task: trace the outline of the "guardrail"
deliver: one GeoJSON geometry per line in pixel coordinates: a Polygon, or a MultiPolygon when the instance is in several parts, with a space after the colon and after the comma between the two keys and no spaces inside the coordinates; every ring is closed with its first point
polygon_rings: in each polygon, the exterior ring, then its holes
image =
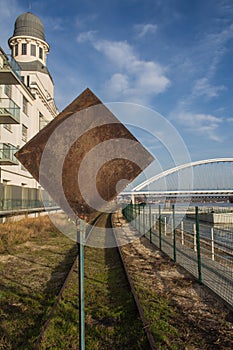
{"type": "Polygon", "coordinates": [[[123,213],[127,220],[131,222],[136,229],[170,257],[176,262],[195,276],[199,282],[205,284],[232,307],[233,305],[233,245],[233,232],[220,228],[216,228],[214,225],[199,223],[199,208],[195,207],[195,220],[187,219],[184,213],[181,216],[178,208],[174,206],[169,214],[167,208],[163,214],[163,209],[159,205],[157,208],[150,205],[137,205],[130,204],[123,209],[123,213]]]}

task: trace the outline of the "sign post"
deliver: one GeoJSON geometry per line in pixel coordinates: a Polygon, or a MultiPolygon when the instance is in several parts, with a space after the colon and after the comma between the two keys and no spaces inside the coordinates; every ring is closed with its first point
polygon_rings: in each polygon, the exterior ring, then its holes
{"type": "Polygon", "coordinates": [[[84,307],[85,303],[84,288],[84,255],[85,233],[85,225],[82,219],[80,222],[80,226],[77,232],[78,236],[79,255],[78,261],[79,281],[79,338],[80,350],[85,350],[85,312],[84,307]]]}
{"type": "Polygon", "coordinates": [[[80,220],[79,229],[76,225],[78,247],[79,247],[78,267],[79,275],[79,298],[80,350],[85,350],[85,325],[84,302],[84,260],[85,230],[86,226],[81,218],[85,218],[85,223],[91,223],[102,212],[108,212],[109,203],[155,159],[104,104],[98,98],[91,90],[87,88],[55,118],[16,153],[16,157],[47,192],[73,222],[80,220]],[[124,178],[128,182],[122,181],[124,178]]]}

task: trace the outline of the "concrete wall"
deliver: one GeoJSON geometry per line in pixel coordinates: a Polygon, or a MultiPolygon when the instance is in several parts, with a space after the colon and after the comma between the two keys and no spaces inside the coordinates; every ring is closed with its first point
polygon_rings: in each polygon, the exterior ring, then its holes
{"type": "MultiPolygon", "coordinates": [[[[233,224],[233,213],[199,213],[199,220],[205,222],[211,223],[214,224],[233,224]]],[[[189,218],[194,219],[196,218],[195,214],[187,214],[186,217],[189,218]]]]}

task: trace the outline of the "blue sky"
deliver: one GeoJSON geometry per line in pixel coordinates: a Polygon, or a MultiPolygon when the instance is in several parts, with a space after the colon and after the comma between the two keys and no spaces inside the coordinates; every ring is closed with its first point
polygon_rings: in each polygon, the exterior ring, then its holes
{"type": "Polygon", "coordinates": [[[8,52],[7,40],[12,35],[14,22],[18,15],[29,10],[39,16],[44,23],[46,38],[52,48],[48,58],[48,67],[54,79],[57,105],[61,110],[88,86],[105,102],[126,102],[137,103],[156,110],[171,122],[183,138],[193,160],[221,157],[232,157],[233,141],[233,97],[232,93],[233,81],[233,0],[143,0],[86,0],[48,1],[0,0],[1,17],[0,26],[0,45],[8,52]]]}

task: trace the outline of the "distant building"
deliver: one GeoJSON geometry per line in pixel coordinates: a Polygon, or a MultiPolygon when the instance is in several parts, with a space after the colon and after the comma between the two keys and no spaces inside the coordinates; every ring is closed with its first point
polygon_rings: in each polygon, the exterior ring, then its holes
{"type": "Polygon", "coordinates": [[[16,19],[13,36],[8,41],[11,51],[10,57],[0,48],[0,210],[5,209],[10,209],[14,207],[24,207],[30,206],[41,200],[40,186],[19,162],[14,158],[14,154],[18,148],[20,148],[42,128],[58,114],[54,99],[54,84],[51,76],[46,66],[46,58],[50,48],[45,39],[44,31],[44,27],[40,19],[32,13],[28,12],[21,15],[16,19]]]}

